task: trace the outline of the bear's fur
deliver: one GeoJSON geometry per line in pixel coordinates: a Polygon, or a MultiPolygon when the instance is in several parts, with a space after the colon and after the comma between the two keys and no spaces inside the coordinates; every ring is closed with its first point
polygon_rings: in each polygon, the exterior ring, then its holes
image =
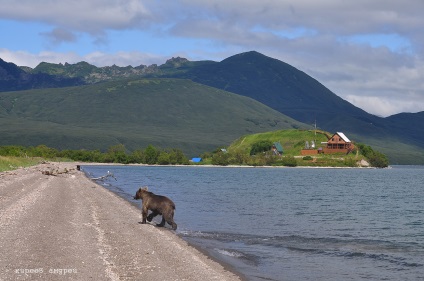
{"type": "Polygon", "coordinates": [[[146,224],[146,220],[151,222],[154,217],[158,215],[162,215],[162,220],[160,224],[157,224],[157,226],[162,227],[164,226],[166,221],[170,225],[171,225],[173,230],[177,230],[177,225],[173,220],[175,208],[175,203],[166,196],[156,195],[151,192],[149,192],[147,187],[142,187],[144,188],[139,188],[134,197],[135,200],[142,199],[142,224],[146,224]],[[147,216],[149,210],[153,211],[147,216]]]}

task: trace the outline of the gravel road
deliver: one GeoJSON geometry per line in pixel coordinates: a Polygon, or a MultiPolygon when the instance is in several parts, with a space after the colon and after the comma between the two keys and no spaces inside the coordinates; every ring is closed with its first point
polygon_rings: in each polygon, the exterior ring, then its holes
{"type": "Polygon", "coordinates": [[[152,225],[140,225],[141,215],[140,210],[116,195],[91,181],[81,172],[76,170],[76,163],[47,163],[28,168],[0,173],[0,280],[164,280],[239,280],[241,279],[188,244],[169,229],[158,228],[152,225]]]}

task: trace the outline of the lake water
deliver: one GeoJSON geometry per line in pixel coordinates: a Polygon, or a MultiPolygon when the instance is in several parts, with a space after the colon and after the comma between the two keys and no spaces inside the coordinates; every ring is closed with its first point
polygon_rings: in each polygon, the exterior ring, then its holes
{"type": "Polygon", "coordinates": [[[397,166],[387,169],[345,169],[277,168],[177,167],[136,166],[83,166],[84,171],[94,177],[105,175],[109,171],[113,173],[118,181],[110,178],[102,184],[132,202],[132,198],[139,187],[147,185],[152,192],[170,197],[176,204],[175,220],[178,225],[177,234],[189,242],[203,248],[212,256],[230,264],[250,280],[424,280],[424,166],[397,166]]]}

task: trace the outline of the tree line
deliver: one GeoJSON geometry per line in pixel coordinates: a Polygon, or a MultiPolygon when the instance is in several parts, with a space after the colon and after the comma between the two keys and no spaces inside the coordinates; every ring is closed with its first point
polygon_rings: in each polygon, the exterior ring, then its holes
{"type": "MultiPolygon", "coordinates": [[[[100,163],[144,164],[155,165],[189,165],[189,160],[180,149],[173,148],[169,149],[162,149],[149,145],[144,149],[138,149],[129,153],[123,144],[119,144],[110,147],[105,153],[98,150],[60,150],[42,145],[34,147],[14,146],[0,146],[0,156],[28,157],[38,157],[46,159],[68,159],[74,161],[100,163]]],[[[210,164],[223,166],[230,165],[239,165],[262,166],[268,165],[277,166],[287,166],[294,167],[298,165],[297,161],[294,156],[289,155],[281,157],[273,155],[270,151],[272,142],[263,141],[253,144],[249,154],[238,152],[224,152],[219,148],[212,152],[206,152],[200,156],[205,160],[210,159],[210,164]]],[[[373,167],[383,168],[388,166],[389,162],[387,156],[377,151],[375,151],[369,146],[362,144],[355,144],[360,153],[365,156],[373,167]]],[[[349,166],[357,166],[354,160],[349,166]]]]}
{"type": "Polygon", "coordinates": [[[145,149],[139,149],[129,153],[123,144],[119,144],[110,147],[105,153],[98,150],[60,150],[43,145],[39,145],[35,147],[13,146],[0,146],[0,155],[4,156],[23,157],[40,157],[46,159],[53,159],[57,158],[68,159],[75,161],[85,162],[104,163],[140,164],[146,164],[173,165],[180,164],[184,165],[189,164],[189,160],[180,149],[173,148],[169,149],[163,149],[157,148],[152,145],[148,145],[145,149]]]}

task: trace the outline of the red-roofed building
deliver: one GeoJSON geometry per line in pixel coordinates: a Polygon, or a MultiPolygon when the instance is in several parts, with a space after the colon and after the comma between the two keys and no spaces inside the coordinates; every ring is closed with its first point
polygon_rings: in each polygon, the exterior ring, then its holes
{"type": "Polygon", "coordinates": [[[301,150],[301,155],[311,155],[323,153],[327,154],[338,153],[344,153],[346,154],[350,152],[354,149],[354,146],[352,142],[347,138],[345,134],[341,132],[337,132],[326,142],[322,142],[320,143],[324,146],[317,149],[310,149],[306,148],[301,150]]]}
{"type": "Polygon", "coordinates": [[[345,134],[341,132],[336,132],[327,142],[323,142],[321,143],[326,145],[323,149],[323,153],[349,153],[354,147],[353,143],[347,138],[345,134]]]}

